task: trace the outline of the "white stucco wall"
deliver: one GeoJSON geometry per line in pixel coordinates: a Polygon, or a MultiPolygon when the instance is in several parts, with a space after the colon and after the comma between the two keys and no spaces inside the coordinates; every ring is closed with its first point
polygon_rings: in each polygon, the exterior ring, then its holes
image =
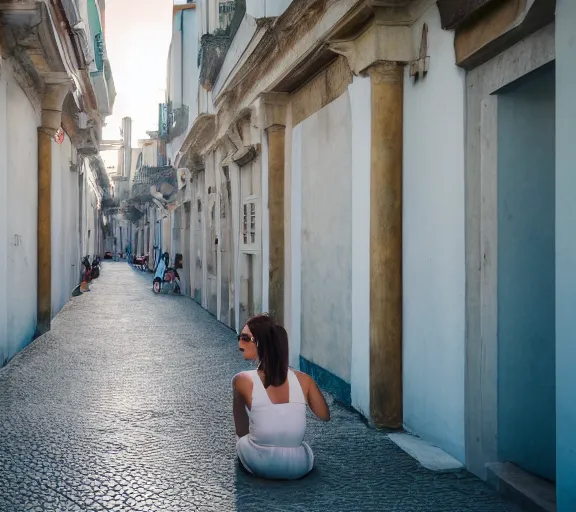
{"type": "Polygon", "coordinates": [[[257,20],[247,14],[242,21],[228,50],[217,79],[214,85],[213,92],[214,96],[217,96],[229,79],[232,71],[239,65],[245,51],[257,31],[257,20]]]}
{"type": "MultiPolygon", "coordinates": [[[[99,218],[98,213],[99,197],[97,193],[97,186],[92,172],[87,165],[85,172],[84,201],[83,205],[82,230],[83,241],[81,257],[88,255],[91,257],[96,254],[100,253],[102,249],[98,244],[99,241],[97,231],[99,228],[99,218]]],[[[106,250],[113,250],[113,239],[108,238],[106,246],[106,250]]],[[[100,254],[101,258],[104,255],[100,254]]]]}
{"type": "Polygon", "coordinates": [[[285,165],[286,174],[285,179],[286,190],[289,190],[289,195],[285,201],[285,213],[289,221],[289,228],[286,243],[288,248],[286,254],[285,289],[286,293],[285,316],[287,322],[290,345],[290,365],[296,368],[300,368],[299,359],[301,348],[301,240],[302,214],[302,199],[301,195],[302,183],[301,169],[302,165],[302,123],[293,128],[291,110],[287,114],[286,139],[286,146],[288,150],[285,165]]]}
{"type": "Polygon", "coordinates": [[[191,127],[195,118],[198,114],[198,90],[199,89],[197,60],[198,52],[197,21],[196,23],[197,14],[196,10],[190,9],[182,12],[183,20],[183,27],[184,31],[183,36],[183,63],[184,63],[182,75],[183,85],[183,104],[188,105],[189,109],[189,113],[188,126],[191,127]]]}
{"type": "Polygon", "coordinates": [[[7,81],[7,120],[9,120],[7,135],[7,209],[8,215],[7,236],[2,243],[7,243],[7,279],[1,284],[9,293],[7,308],[7,343],[4,345],[10,357],[30,342],[35,333],[37,314],[37,177],[37,127],[40,123],[40,118],[24,92],[9,75],[7,81]]]}
{"type": "Polygon", "coordinates": [[[188,107],[188,123],[179,136],[175,137],[167,146],[167,155],[173,162],[181,147],[189,130],[198,114],[198,75],[197,58],[198,54],[197,9],[188,9],[178,13],[174,20],[174,28],[170,53],[168,59],[168,86],[169,98],[173,103],[173,108],[178,108],[184,105],[188,107]]]}
{"type": "Polygon", "coordinates": [[[441,30],[438,9],[433,5],[413,27],[414,44],[419,47],[423,22],[428,24],[428,53],[430,57],[430,68],[426,78],[414,84],[406,68],[404,92],[403,262],[403,358],[404,422],[407,429],[436,444],[464,463],[465,276],[464,147],[464,117],[465,93],[464,72],[454,65],[453,33],[441,30]]]}
{"type": "Polygon", "coordinates": [[[365,416],[370,418],[370,340],[369,336],[370,322],[370,165],[371,143],[371,85],[370,78],[355,77],[348,89],[351,105],[352,127],[352,297],[352,338],[350,379],[352,406],[365,416]]]}
{"type": "Polygon", "coordinates": [[[81,260],[80,253],[79,209],[78,172],[70,172],[70,162],[73,157],[70,139],[65,135],[62,145],[52,142],[52,179],[51,202],[52,217],[51,221],[52,233],[52,313],[54,317],[62,308],[70,298],[72,290],[79,282],[81,260]]]}
{"type": "MultiPolygon", "coordinates": [[[[7,140],[8,128],[7,105],[7,83],[4,70],[6,63],[0,56],[0,175],[0,283],[6,283],[8,276],[7,258],[8,252],[8,247],[6,242],[8,238],[8,161],[7,140]]],[[[9,356],[6,342],[8,334],[8,288],[3,285],[0,289],[0,366],[3,365],[9,356]]]]}
{"type": "Polygon", "coordinates": [[[281,16],[292,2],[292,0],[246,0],[246,11],[249,16],[256,18],[266,18],[281,16]]]}
{"type": "Polygon", "coordinates": [[[301,355],[347,382],[350,382],[350,368],[352,325],[351,299],[352,287],[352,223],[351,219],[352,181],[351,122],[350,100],[347,91],[337,99],[302,122],[301,151],[301,180],[302,211],[301,250],[302,324],[301,355]]]}

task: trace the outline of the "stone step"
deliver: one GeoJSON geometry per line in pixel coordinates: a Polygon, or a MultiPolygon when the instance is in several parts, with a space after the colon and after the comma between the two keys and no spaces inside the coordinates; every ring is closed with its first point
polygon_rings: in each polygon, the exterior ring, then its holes
{"type": "Polygon", "coordinates": [[[506,462],[499,462],[487,464],[487,478],[488,482],[507,498],[526,510],[532,512],[556,512],[556,492],[554,484],[527,472],[512,463],[506,462]]]}

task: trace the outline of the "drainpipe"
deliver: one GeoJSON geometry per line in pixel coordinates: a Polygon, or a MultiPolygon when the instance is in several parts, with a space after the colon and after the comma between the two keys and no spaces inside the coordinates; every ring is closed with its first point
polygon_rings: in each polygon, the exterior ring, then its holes
{"type": "Polygon", "coordinates": [[[71,79],[64,73],[62,78],[46,83],[42,105],[42,124],[38,130],[38,209],[37,244],[37,335],[42,335],[50,330],[52,314],[51,303],[51,189],[52,167],[52,141],[55,134],[61,125],[62,106],[65,98],[71,88],[71,79]]]}

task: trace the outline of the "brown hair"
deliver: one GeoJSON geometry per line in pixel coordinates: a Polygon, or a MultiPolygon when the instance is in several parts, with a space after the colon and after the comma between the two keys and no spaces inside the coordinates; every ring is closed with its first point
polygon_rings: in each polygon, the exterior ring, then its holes
{"type": "Polygon", "coordinates": [[[266,314],[262,314],[251,317],[246,323],[256,341],[258,357],[260,362],[259,369],[264,372],[264,386],[280,386],[286,381],[288,370],[288,355],[289,353],[287,332],[283,327],[275,322],[272,317],[266,314]]]}

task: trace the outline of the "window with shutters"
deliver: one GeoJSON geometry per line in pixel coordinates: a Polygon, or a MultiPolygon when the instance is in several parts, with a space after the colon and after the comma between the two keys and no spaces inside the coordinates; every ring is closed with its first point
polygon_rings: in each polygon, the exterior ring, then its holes
{"type": "Polygon", "coordinates": [[[244,200],[242,214],[242,243],[247,249],[251,249],[259,243],[257,215],[257,200],[253,197],[249,197],[244,200]]]}

